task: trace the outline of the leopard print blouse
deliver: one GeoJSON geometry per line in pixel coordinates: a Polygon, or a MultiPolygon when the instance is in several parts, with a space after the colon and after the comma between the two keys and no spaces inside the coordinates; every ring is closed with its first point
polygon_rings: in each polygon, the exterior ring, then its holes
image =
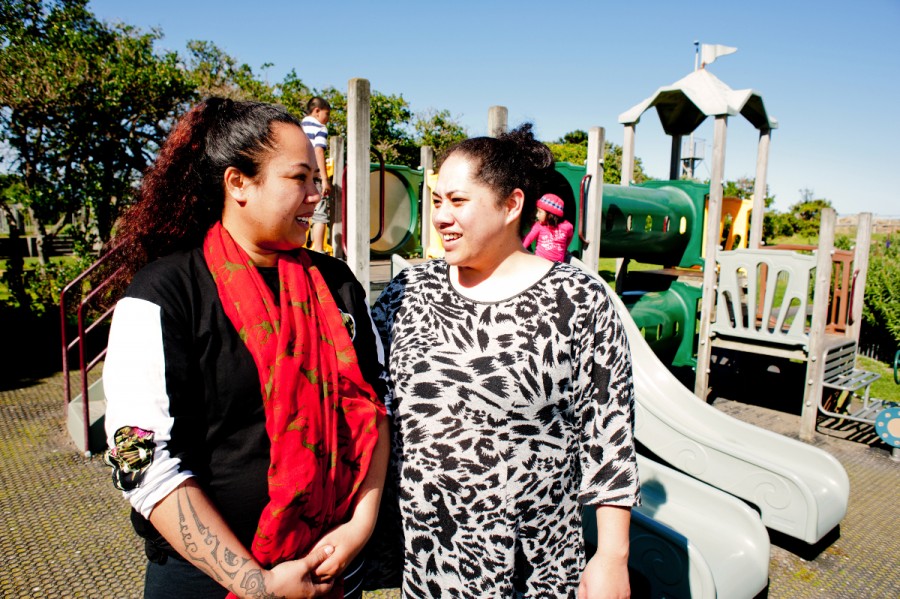
{"type": "Polygon", "coordinates": [[[436,260],[405,269],[383,291],[372,313],[389,355],[389,371],[393,384],[394,474],[397,478],[404,542],[403,591],[404,597],[575,597],[585,559],[580,504],[634,506],[640,501],[633,437],[634,420],[631,358],[623,327],[602,285],[572,266],[556,263],[541,280],[521,293],[500,302],[480,302],[464,298],[451,286],[447,262],[436,260]]]}

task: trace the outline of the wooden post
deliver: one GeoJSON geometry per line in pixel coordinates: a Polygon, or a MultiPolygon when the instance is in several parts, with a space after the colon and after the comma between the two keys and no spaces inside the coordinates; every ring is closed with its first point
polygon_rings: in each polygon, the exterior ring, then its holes
{"type": "Polygon", "coordinates": [[[703,288],[701,300],[701,311],[698,344],[698,350],[694,392],[701,400],[706,401],[710,360],[711,360],[710,331],[711,322],[715,307],[717,275],[717,255],[720,241],[719,224],[721,217],[723,190],[722,184],[724,172],[726,136],[727,132],[727,116],[720,115],[715,118],[713,153],[705,236],[705,256],[703,270],[703,288]]]}
{"type": "Polygon", "coordinates": [[[329,154],[332,158],[333,170],[333,184],[331,242],[334,258],[344,259],[344,230],[345,224],[343,220],[343,174],[345,169],[344,138],[340,136],[331,136],[329,140],[329,154]]]}
{"type": "Polygon", "coordinates": [[[825,336],[832,266],[832,258],[836,218],[834,209],[826,208],[822,210],[817,256],[812,317],[810,328],[808,355],[799,436],[805,441],[810,441],[814,438],[819,399],[823,391],[825,336]]]}
{"type": "Polygon", "coordinates": [[[347,262],[352,271],[360,282],[367,296],[370,291],[370,153],[371,134],[370,121],[370,85],[368,80],[360,78],[350,79],[348,86],[347,119],[348,144],[347,153],[347,216],[346,220],[347,262]]]}
{"type": "Polygon", "coordinates": [[[669,180],[680,180],[681,160],[681,148],[682,136],[673,134],[672,139],[669,180]]]}
{"type": "Polygon", "coordinates": [[[761,128],[758,146],[756,173],[752,207],[750,236],[747,247],[751,249],[758,249],[762,244],[765,204],[767,169],[771,130],[761,128]]]}
{"type": "Polygon", "coordinates": [[[508,111],[506,107],[502,106],[492,106],[489,108],[488,121],[488,137],[496,137],[508,131],[508,111]]]}
{"type": "Polygon", "coordinates": [[[850,322],[847,328],[846,335],[858,344],[860,335],[870,251],[872,227],[872,213],[867,212],[858,214],[858,224],[854,254],[853,269],[857,272],[855,280],[852,284],[853,288],[853,296],[850,308],[850,322]]]}
{"type": "Polygon", "coordinates": [[[605,130],[601,127],[592,127],[588,133],[587,169],[586,173],[590,178],[584,217],[586,221],[586,238],[588,242],[588,248],[583,256],[583,260],[590,270],[595,273],[599,271],[599,261],[602,224],[603,157],[603,150],[605,138],[605,130]]]}
{"type": "Polygon", "coordinates": [[[432,235],[436,233],[431,221],[432,205],[432,191],[429,185],[428,177],[434,166],[434,152],[432,146],[423,146],[420,150],[420,165],[423,171],[423,180],[421,200],[421,237],[422,257],[427,258],[427,249],[430,245],[432,235]]]}
{"type": "Polygon", "coordinates": [[[620,184],[623,186],[629,186],[633,179],[634,162],[635,152],[635,134],[636,124],[632,123],[625,125],[623,142],[621,175],[620,184]]]}
{"type": "MultiPolygon", "coordinates": [[[[620,185],[629,187],[632,181],[634,166],[635,146],[635,137],[636,123],[630,123],[625,125],[624,132],[620,185]]],[[[615,261],[615,277],[617,288],[624,287],[627,270],[627,264],[625,258],[618,257],[615,261]]]]}

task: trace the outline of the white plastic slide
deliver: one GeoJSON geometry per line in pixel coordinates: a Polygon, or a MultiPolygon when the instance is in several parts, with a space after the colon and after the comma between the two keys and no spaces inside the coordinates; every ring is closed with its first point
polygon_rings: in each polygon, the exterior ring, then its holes
{"type": "MultiPolygon", "coordinates": [[[[740,500],[643,456],[637,456],[643,504],[631,512],[629,567],[643,577],[644,581],[636,582],[632,590],[635,596],[682,598],[722,598],[749,599],[758,595],[767,586],[770,544],[768,534],[757,513],[740,500]]],[[[596,543],[596,526],[592,508],[586,508],[584,515],[585,538],[589,542],[596,543]]]]}
{"type": "MultiPolygon", "coordinates": [[[[651,597],[690,598],[722,598],[749,599],[758,595],[768,583],[769,541],[767,532],[756,512],[739,499],[647,458],[638,455],[639,477],[641,481],[643,504],[632,512],[629,567],[640,575],[649,588],[641,590],[651,597]]],[[[592,510],[588,509],[584,515],[585,539],[595,544],[597,532],[592,510]]],[[[392,258],[392,277],[411,264],[395,254],[392,258]]],[[[628,323],[633,323],[625,310],[624,315],[628,323]]]]}
{"type": "Polygon", "coordinates": [[[767,527],[811,544],[820,540],[840,523],[846,513],[849,496],[849,479],[842,465],[827,452],[801,442],[732,418],[701,400],[679,382],[656,356],[643,338],[624,305],[612,289],[580,261],[573,259],[572,263],[601,280],[612,298],[625,325],[633,359],[636,399],[636,435],[639,442],[675,468],[752,504],[759,510],[762,521],[767,527]]]}

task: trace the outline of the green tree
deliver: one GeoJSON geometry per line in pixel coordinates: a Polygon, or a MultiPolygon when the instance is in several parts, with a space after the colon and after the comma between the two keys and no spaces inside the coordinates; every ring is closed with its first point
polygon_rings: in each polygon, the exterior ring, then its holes
{"type": "MultiPolygon", "coordinates": [[[[371,147],[384,155],[386,163],[397,164],[417,168],[420,160],[420,146],[431,145],[437,154],[451,145],[467,137],[466,129],[446,110],[431,110],[414,113],[406,100],[400,95],[390,95],[374,90],[371,95],[370,114],[371,147]]],[[[347,102],[345,94],[333,87],[329,87],[315,93],[328,101],[332,108],[329,130],[330,135],[346,136],[347,128],[346,116],[347,102]]]]}
{"type": "Polygon", "coordinates": [[[889,348],[900,348],[900,303],[897,299],[900,295],[900,249],[896,243],[890,245],[878,243],[871,247],[864,301],[862,336],[873,343],[889,348]]]}
{"type": "MultiPolygon", "coordinates": [[[[276,100],[281,104],[292,114],[298,118],[302,119],[306,112],[306,106],[309,100],[315,95],[311,89],[301,80],[293,68],[285,77],[283,81],[276,86],[276,100]]],[[[336,114],[339,110],[333,110],[336,114]]]]}
{"type": "MultiPolygon", "coordinates": [[[[734,181],[726,181],[723,187],[723,193],[724,197],[733,197],[741,199],[752,199],[755,185],[755,179],[746,177],[742,177],[734,181]]],[[[766,202],[767,207],[771,202],[766,202]]]]}
{"type": "Polygon", "coordinates": [[[126,25],[108,26],[96,20],[86,7],[86,0],[3,0],[3,16],[0,27],[0,135],[13,151],[15,171],[21,175],[25,190],[24,203],[37,225],[39,249],[45,262],[44,240],[57,234],[73,215],[85,208],[100,240],[107,240],[119,208],[129,199],[135,183],[167,131],[167,125],[193,95],[175,53],[156,55],[152,46],[159,33],[142,33],[126,25]]]}
{"type": "MultiPolygon", "coordinates": [[[[200,98],[214,96],[228,98],[234,100],[252,100],[271,102],[276,100],[275,90],[257,77],[250,66],[237,60],[210,41],[192,40],[187,43],[187,53],[186,64],[189,83],[200,98]]],[[[273,65],[266,63],[260,68],[264,69],[273,65]]]]}
{"type": "Polygon", "coordinates": [[[575,130],[564,135],[557,143],[562,144],[587,145],[588,141],[588,133],[582,130],[575,130]]]}
{"type": "MultiPolygon", "coordinates": [[[[370,125],[371,147],[383,154],[387,163],[396,163],[405,147],[413,143],[410,128],[412,113],[406,100],[401,96],[389,95],[373,90],[370,97],[370,125]]],[[[330,135],[339,135],[347,138],[347,121],[346,117],[347,103],[346,95],[332,86],[314,94],[327,100],[331,106],[331,119],[328,126],[330,135]]]]}
{"type": "MultiPolygon", "coordinates": [[[[209,41],[191,41],[188,45],[188,57],[186,61],[190,81],[201,97],[214,95],[240,100],[253,100],[280,103],[299,119],[305,115],[307,102],[314,96],[323,97],[331,106],[330,135],[347,137],[347,101],[345,93],[333,87],[317,90],[305,84],[295,70],[291,70],[282,81],[271,85],[260,80],[249,65],[243,64],[209,41]]],[[[401,164],[416,168],[419,161],[419,147],[428,143],[438,151],[465,137],[465,130],[452,117],[448,111],[429,111],[416,116],[402,95],[387,94],[374,90],[370,96],[371,140],[372,148],[381,153],[387,163],[401,164]]]]}
{"type": "Polygon", "coordinates": [[[573,164],[582,166],[586,164],[587,156],[587,144],[568,144],[552,142],[545,142],[550,149],[556,162],[567,162],[573,164]]]}
{"type": "Polygon", "coordinates": [[[25,233],[21,217],[19,213],[19,207],[25,195],[25,187],[18,175],[0,174],[0,208],[3,212],[9,231],[7,243],[9,257],[4,278],[8,283],[9,291],[14,303],[21,304],[27,302],[24,274],[24,257],[20,247],[20,242],[25,233]]]}
{"type": "Polygon", "coordinates": [[[408,103],[401,95],[387,95],[374,90],[371,95],[371,134],[372,148],[383,154],[387,163],[409,164],[418,161],[418,150],[412,138],[410,123],[413,115],[408,103]]]}
{"type": "Polygon", "coordinates": [[[801,200],[789,207],[788,211],[794,220],[795,234],[810,238],[818,236],[820,227],[822,210],[825,208],[831,208],[832,206],[830,201],[826,199],[813,199],[813,191],[805,188],[800,190],[801,196],[801,200]]]}
{"type": "MultiPolygon", "coordinates": [[[[622,146],[617,145],[607,141],[605,145],[604,170],[604,183],[616,184],[620,183],[622,179],[622,170],[623,150],[622,146]]],[[[637,185],[651,179],[644,171],[641,159],[635,156],[634,161],[634,166],[631,181],[637,185]]]]}
{"type": "Polygon", "coordinates": [[[434,149],[435,155],[440,155],[452,145],[468,137],[466,129],[454,119],[448,110],[430,110],[417,114],[414,125],[415,133],[415,144],[419,146],[430,146],[434,149]]]}
{"type": "Polygon", "coordinates": [[[791,214],[787,213],[780,213],[776,211],[774,212],[768,212],[764,215],[763,226],[763,241],[767,244],[771,244],[779,237],[789,237],[794,234],[796,225],[795,220],[791,214]]]}
{"type": "MultiPolygon", "coordinates": [[[[572,164],[585,165],[587,158],[588,133],[582,130],[576,130],[565,134],[555,142],[546,142],[557,162],[568,162],[572,164]]],[[[621,173],[623,153],[623,148],[616,144],[606,141],[604,145],[604,183],[611,184],[619,184],[621,180],[621,173]]],[[[650,179],[643,170],[642,161],[636,157],[634,161],[633,175],[631,180],[636,183],[641,183],[650,179]]]]}

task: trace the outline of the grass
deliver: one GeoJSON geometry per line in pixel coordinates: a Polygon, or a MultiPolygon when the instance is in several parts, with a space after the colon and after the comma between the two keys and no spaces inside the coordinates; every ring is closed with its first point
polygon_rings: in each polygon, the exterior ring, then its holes
{"type": "Polygon", "coordinates": [[[900,403],[900,385],[894,383],[894,375],[893,364],[888,364],[863,356],[857,356],[857,367],[872,372],[880,374],[881,378],[874,382],[871,387],[870,393],[870,397],[885,400],[892,401],[900,403]]]}
{"type": "MultiPolygon", "coordinates": [[[[598,268],[600,276],[609,284],[613,284],[615,279],[616,258],[600,258],[598,268]]],[[[628,272],[637,271],[654,270],[664,268],[660,265],[648,264],[637,262],[633,260],[629,262],[628,268],[628,272]]]]}
{"type": "MultiPolygon", "coordinates": [[[[0,302],[9,299],[9,290],[3,275],[6,273],[8,259],[4,258],[0,258],[0,302]]],[[[40,263],[38,258],[34,257],[26,257],[24,260],[24,268],[26,271],[35,269],[40,263]]],[[[76,258],[71,256],[54,256],[49,259],[51,263],[58,262],[66,262],[76,260],[76,258]]]]}

